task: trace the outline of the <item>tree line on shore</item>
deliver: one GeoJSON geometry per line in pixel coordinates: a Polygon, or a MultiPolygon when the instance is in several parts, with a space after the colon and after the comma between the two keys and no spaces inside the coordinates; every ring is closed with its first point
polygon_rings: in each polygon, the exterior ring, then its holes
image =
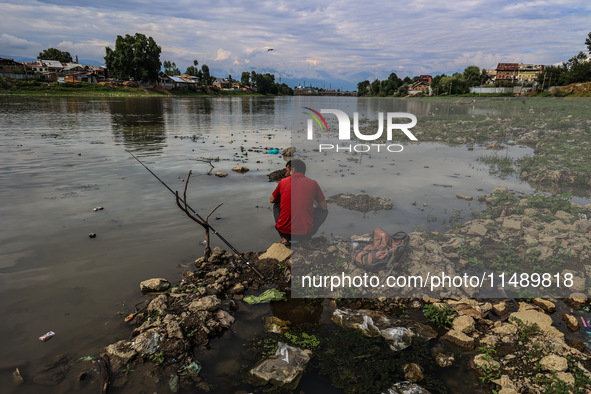
{"type": "MultiPolygon", "coordinates": [[[[137,33],[133,35],[117,36],[114,50],[110,47],[105,48],[106,54],[104,58],[106,67],[110,76],[120,80],[132,80],[144,82],[157,82],[163,67],[165,75],[172,76],[179,76],[183,74],[174,61],[166,60],[160,61],[161,48],[152,37],[147,37],[143,34],[137,33]]],[[[274,74],[266,73],[257,73],[253,70],[242,72],[240,81],[233,79],[230,74],[225,78],[227,83],[231,86],[235,83],[239,83],[243,87],[247,87],[261,94],[268,94],[293,95],[293,90],[284,83],[276,83],[274,74]]],[[[209,68],[205,63],[199,67],[199,62],[195,59],[192,64],[186,68],[184,74],[197,78],[203,86],[212,86],[217,78],[211,74],[209,68]]],[[[55,60],[65,63],[72,62],[72,57],[69,52],[59,50],[55,48],[49,48],[39,53],[38,59],[55,60]]]]}
{"type": "MultiPolygon", "coordinates": [[[[570,59],[560,65],[546,66],[543,72],[538,75],[536,82],[541,85],[550,86],[550,84],[557,86],[562,86],[574,83],[591,81],[591,60],[587,54],[581,51],[570,59]]],[[[443,73],[432,78],[431,89],[434,95],[446,95],[465,94],[469,92],[470,87],[483,85],[488,79],[486,68],[481,69],[474,64],[465,68],[462,73],[457,72],[450,76],[443,73]]],[[[401,79],[393,72],[386,80],[375,80],[371,83],[367,80],[358,83],[358,96],[375,96],[379,97],[392,96],[402,97],[407,95],[412,84],[418,81],[420,77],[416,76],[412,78],[408,77],[401,79]]],[[[591,31],[585,41],[590,56],[591,54],[591,31]]],[[[498,81],[496,86],[514,86],[514,82],[498,81]]]]}

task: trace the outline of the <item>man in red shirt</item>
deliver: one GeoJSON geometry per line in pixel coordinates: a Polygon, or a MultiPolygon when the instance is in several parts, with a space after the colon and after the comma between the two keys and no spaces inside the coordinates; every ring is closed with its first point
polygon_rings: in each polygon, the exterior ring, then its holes
{"type": "Polygon", "coordinates": [[[282,238],[281,243],[290,244],[292,238],[298,240],[309,240],[317,231],[326,218],[328,213],[325,197],[317,182],[305,176],[306,166],[302,160],[294,159],[287,163],[286,171],[290,176],[281,180],[269,199],[274,205],[274,212],[276,223],[276,228],[282,238]]]}

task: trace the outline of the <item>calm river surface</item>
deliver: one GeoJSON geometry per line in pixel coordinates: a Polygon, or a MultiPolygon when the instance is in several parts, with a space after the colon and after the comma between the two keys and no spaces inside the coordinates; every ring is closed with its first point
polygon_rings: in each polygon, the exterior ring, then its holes
{"type": "MultiPolygon", "coordinates": [[[[0,327],[0,388],[13,388],[11,373],[18,366],[27,383],[18,391],[47,392],[52,390],[31,383],[31,376],[40,367],[64,352],[77,357],[98,355],[104,346],[131,335],[122,318],[144,299],[139,290],[140,281],[154,277],[165,277],[173,283],[180,281],[180,274],[202,255],[204,231],[176,207],[173,195],[124,150],[132,151],[170,187],[182,193],[188,170],[194,171],[187,191],[189,204],[203,216],[220,203],[224,203],[212,217],[212,225],[240,251],[261,251],[277,240],[268,199],[276,184],[268,182],[267,174],[286,165],[282,157],[264,153],[273,147],[281,150],[292,145],[292,133],[304,133],[307,119],[303,108],[333,108],[370,117],[379,112],[411,112],[420,118],[436,110],[434,102],[384,99],[299,97],[257,98],[29,98],[0,96],[0,313],[3,317],[0,327]],[[207,174],[211,166],[202,159],[219,158],[213,170],[229,173],[224,179],[207,174]],[[52,329],[57,335],[45,344],[37,338],[52,329]],[[232,173],[231,168],[240,163],[251,170],[244,174],[232,173]],[[242,155],[241,145],[249,155],[242,155]]],[[[380,225],[390,231],[445,228],[451,221],[470,219],[470,211],[483,209],[476,198],[500,185],[528,193],[532,188],[512,177],[502,179],[489,175],[488,168],[475,160],[489,151],[479,146],[450,147],[438,143],[405,144],[404,151],[375,162],[371,157],[344,153],[335,155],[302,154],[309,162],[309,176],[318,179],[326,195],[351,192],[391,197],[395,209],[362,215],[329,204],[330,216],[322,228],[325,235],[365,234],[380,225]],[[457,200],[456,194],[475,196],[474,201],[457,200]]],[[[508,153],[512,158],[532,153],[530,148],[511,146],[508,153]]],[[[471,106],[456,111],[483,111],[487,109],[471,106]]],[[[437,104],[439,111],[454,106],[437,104]]],[[[224,246],[215,238],[214,245],[224,246]]]]}

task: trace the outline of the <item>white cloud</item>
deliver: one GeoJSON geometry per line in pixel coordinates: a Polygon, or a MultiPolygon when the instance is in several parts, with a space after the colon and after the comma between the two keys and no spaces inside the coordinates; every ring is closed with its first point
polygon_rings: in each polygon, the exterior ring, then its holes
{"type": "Polygon", "coordinates": [[[118,1],[108,0],[89,6],[75,0],[21,0],[13,3],[0,3],[4,19],[0,27],[0,53],[35,56],[42,48],[55,47],[102,63],[105,45],[113,47],[117,35],[141,33],[153,37],[162,49],[161,59],[172,60],[182,69],[199,59],[199,65],[208,64],[220,75],[248,70],[276,70],[285,76],[311,77],[319,70],[327,70],[332,77],[349,79],[360,73],[385,77],[394,70],[401,75],[425,73],[459,71],[472,64],[488,68],[500,61],[509,60],[548,64],[564,61],[585,48],[583,43],[590,29],[588,23],[591,16],[591,2],[584,0],[531,0],[520,3],[501,3],[482,0],[461,0],[450,2],[427,0],[396,2],[388,0],[342,0],[338,2],[326,0],[303,0],[296,2],[284,0],[227,0],[221,3],[210,0],[200,0],[198,7],[193,0],[178,0],[174,7],[162,0],[154,0],[147,6],[143,0],[118,1]]]}
{"type": "Polygon", "coordinates": [[[221,48],[220,47],[217,51],[217,55],[214,61],[222,61],[227,59],[231,56],[231,52],[223,49],[221,48]]]}
{"type": "Polygon", "coordinates": [[[13,36],[8,34],[2,33],[0,36],[0,47],[2,50],[4,52],[12,50],[18,50],[31,49],[35,48],[40,44],[25,39],[13,36]]]}

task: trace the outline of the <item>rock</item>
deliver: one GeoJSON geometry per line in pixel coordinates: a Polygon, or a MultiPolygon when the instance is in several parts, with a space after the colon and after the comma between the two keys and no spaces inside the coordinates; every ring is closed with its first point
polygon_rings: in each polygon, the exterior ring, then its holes
{"type": "Polygon", "coordinates": [[[228,174],[224,172],[217,172],[216,171],[215,176],[220,177],[224,177],[228,176],[228,174]]]}
{"type": "Polygon", "coordinates": [[[147,309],[148,313],[151,313],[159,315],[164,315],[166,314],[167,306],[167,298],[166,294],[161,294],[150,302],[147,309]]]}
{"type": "Polygon", "coordinates": [[[221,300],[214,295],[209,295],[211,296],[206,296],[196,300],[191,303],[188,308],[191,312],[206,311],[214,311],[220,308],[221,304],[221,300]]]}
{"type": "Polygon", "coordinates": [[[393,385],[388,391],[382,394],[430,394],[430,392],[417,384],[411,382],[405,381],[403,382],[399,382],[393,385]]]}
{"type": "Polygon", "coordinates": [[[565,221],[569,223],[573,219],[573,215],[570,214],[564,211],[557,211],[554,216],[559,219],[565,221]]]}
{"type": "Polygon", "coordinates": [[[405,375],[405,379],[409,381],[414,383],[419,381],[423,379],[424,377],[423,372],[423,368],[419,365],[415,363],[409,363],[404,365],[403,370],[405,375]]]}
{"type": "Polygon", "coordinates": [[[131,348],[140,355],[145,357],[153,355],[158,349],[158,345],[163,339],[161,335],[157,331],[157,329],[152,329],[141,333],[135,337],[131,343],[131,348]]]}
{"type": "Polygon", "coordinates": [[[285,168],[283,168],[278,170],[271,172],[273,173],[268,174],[269,180],[271,182],[279,182],[279,181],[287,176],[285,168]]]}
{"type": "Polygon", "coordinates": [[[362,334],[368,337],[383,337],[393,351],[401,350],[411,346],[413,338],[417,337],[423,340],[427,341],[436,337],[436,332],[429,326],[409,320],[404,320],[391,318],[377,311],[365,310],[336,309],[333,313],[331,320],[342,327],[347,328],[354,328],[360,330],[362,334]]]}
{"type": "Polygon", "coordinates": [[[393,208],[392,202],[389,198],[385,197],[372,196],[365,194],[346,193],[348,194],[341,193],[327,198],[327,203],[334,203],[346,209],[362,212],[365,212],[381,210],[389,210],[393,208]]]}
{"type": "Polygon", "coordinates": [[[467,234],[469,235],[473,235],[480,236],[480,237],[485,236],[488,231],[483,225],[477,223],[473,223],[470,227],[467,234]]]}
{"type": "Polygon", "coordinates": [[[285,261],[291,257],[291,250],[283,244],[279,243],[274,243],[268,248],[266,252],[259,256],[259,260],[268,259],[274,259],[281,263],[285,261]]]}
{"type": "Polygon", "coordinates": [[[565,372],[559,372],[557,373],[556,374],[556,378],[560,379],[559,380],[564,382],[572,386],[576,385],[575,384],[575,378],[573,375],[573,374],[565,372]]]}
{"type": "Polygon", "coordinates": [[[283,150],[282,155],[286,157],[292,157],[296,150],[296,148],[294,147],[290,147],[283,150]]]}
{"type": "Polygon", "coordinates": [[[501,193],[508,193],[509,191],[510,190],[506,187],[500,186],[496,187],[495,188],[492,194],[501,193]]]}
{"type": "Polygon", "coordinates": [[[447,354],[447,355],[443,353],[438,353],[435,358],[438,365],[443,368],[452,366],[455,361],[455,357],[453,353],[447,354]]]}
{"type": "Polygon", "coordinates": [[[508,394],[517,394],[518,392],[515,385],[508,375],[503,375],[498,379],[492,381],[492,382],[500,386],[501,386],[501,391],[500,389],[499,394],[501,393],[508,394]]]}
{"type": "Polygon", "coordinates": [[[566,314],[562,314],[562,320],[566,323],[567,327],[568,330],[574,332],[578,331],[580,327],[578,321],[574,316],[566,314]]]}
{"type": "Polygon", "coordinates": [[[513,317],[520,320],[527,325],[537,324],[540,329],[549,337],[557,340],[564,341],[564,334],[559,331],[554,327],[552,325],[552,318],[544,313],[533,310],[528,310],[524,311],[513,312],[510,316],[509,321],[513,324],[517,325],[517,323],[513,321],[513,317]]]}
{"type": "Polygon", "coordinates": [[[169,290],[170,284],[166,279],[162,278],[154,278],[140,282],[140,290],[143,292],[159,292],[169,290]]]}
{"type": "Polygon", "coordinates": [[[587,300],[587,298],[585,294],[581,293],[572,293],[569,298],[565,301],[568,305],[575,309],[580,309],[586,304],[587,300]]]}
{"type": "Polygon", "coordinates": [[[477,369],[488,368],[489,370],[494,369],[499,369],[500,367],[500,363],[492,358],[488,357],[484,354],[479,354],[474,357],[474,364],[477,369]]]}
{"type": "Polygon", "coordinates": [[[497,327],[494,327],[492,331],[493,333],[501,336],[516,335],[517,335],[518,331],[517,327],[515,325],[508,323],[504,323],[497,327]]]}
{"type": "Polygon", "coordinates": [[[504,220],[502,225],[504,230],[521,230],[522,223],[520,221],[512,219],[506,218],[504,220]]]}
{"type": "Polygon", "coordinates": [[[473,350],[475,345],[474,338],[470,337],[464,333],[460,331],[454,330],[450,330],[441,338],[458,347],[465,350],[473,350]]]}
{"type": "Polygon", "coordinates": [[[298,348],[279,342],[276,353],[256,365],[249,373],[251,380],[254,385],[263,385],[269,383],[289,390],[293,390],[297,387],[312,354],[311,351],[298,348]]]}
{"type": "Polygon", "coordinates": [[[558,356],[554,354],[552,354],[542,358],[540,361],[540,364],[544,370],[552,372],[565,372],[568,368],[568,363],[566,358],[558,356]]]}
{"type": "Polygon", "coordinates": [[[553,313],[556,309],[556,308],[555,304],[550,301],[540,298],[536,298],[532,300],[533,304],[539,307],[547,313],[553,313]]]}
{"type": "Polygon", "coordinates": [[[166,325],[166,327],[167,337],[170,338],[183,339],[183,334],[179,324],[174,318],[173,316],[169,314],[165,317],[163,321],[166,325]]]}
{"type": "Polygon", "coordinates": [[[245,289],[244,285],[240,283],[238,283],[232,287],[228,292],[230,294],[240,294],[244,293],[245,289]]]}
{"type": "Polygon", "coordinates": [[[234,317],[227,312],[223,310],[218,310],[218,311],[215,316],[223,328],[228,328],[234,323],[235,319],[234,317]]]}
{"type": "Polygon", "coordinates": [[[453,330],[455,330],[460,331],[464,333],[469,334],[473,332],[475,328],[475,323],[474,319],[470,316],[464,315],[465,316],[460,316],[456,317],[453,321],[453,330]]]}
{"type": "Polygon", "coordinates": [[[232,168],[232,172],[233,171],[240,173],[245,173],[249,171],[250,170],[246,167],[242,166],[236,166],[232,168]]]}
{"type": "Polygon", "coordinates": [[[131,361],[137,355],[137,351],[133,349],[129,341],[122,340],[117,342],[106,347],[101,354],[103,357],[107,357],[109,361],[110,366],[113,371],[119,371],[131,361]]]}
{"type": "Polygon", "coordinates": [[[283,334],[289,330],[290,323],[274,316],[263,317],[264,322],[264,326],[265,332],[272,333],[283,334]]]}
{"type": "Polygon", "coordinates": [[[458,194],[456,196],[457,199],[463,199],[468,201],[472,201],[473,199],[473,197],[471,196],[469,196],[458,194]]]}
{"type": "Polygon", "coordinates": [[[577,232],[583,234],[587,234],[591,233],[591,221],[589,220],[579,220],[574,223],[575,228],[577,232]]]}
{"type": "Polygon", "coordinates": [[[503,301],[493,305],[492,310],[494,314],[498,316],[502,316],[508,313],[509,312],[509,308],[505,301],[503,301]]]}
{"type": "Polygon", "coordinates": [[[482,310],[477,301],[470,299],[464,298],[458,301],[448,301],[448,305],[453,309],[460,315],[465,315],[473,317],[475,319],[482,319],[485,315],[482,310]]]}

